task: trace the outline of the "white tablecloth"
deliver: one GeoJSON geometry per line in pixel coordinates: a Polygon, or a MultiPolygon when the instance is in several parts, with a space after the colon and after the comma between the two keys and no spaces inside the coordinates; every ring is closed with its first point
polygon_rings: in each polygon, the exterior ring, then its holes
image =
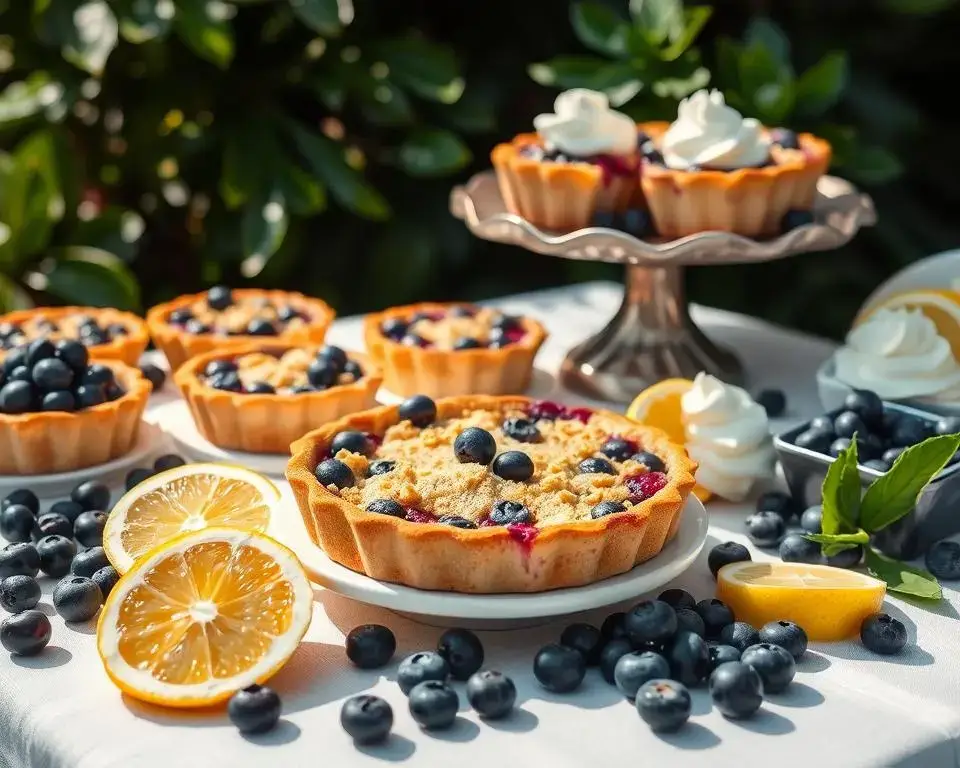
{"type": "MultiPolygon", "coordinates": [[[[365,673],[351,668],[343,653],[343,637],[357,623],[378,622],[392,626],[399,640],[398,656],[434,646],[440,631],[318,588],[312,625],[301,648],[273,683],[285,701],[283,721],[271,735],[247,739],[237,733],[221,711],[180,715],[122,697],[104,675],[96,654],[93,625],[69,629],[54,616],[52,645],[37,658],[15,658],[0,653],[0,765],[60,768],[262,766],[349,768],[391,763],[471,768],[548,766],[555,768],[632,765],[659,766],[839,766],[909,765],[930,768],[960,765],[960,672],[957,624],[960,593],[948,587],[946,601],[932,611],[889,598],[888,610],[906,623],[912,643],[903,655],[884,660],[870,655],[857,643],[815,644],[799,666],[798,677],[787,693],[769,698],[757,718],[740,723],[724,720],[702,689],[694,692],[694,716],[679,734],[657,737],[641,722],[633,708],[592,669],[582,689],[570,695],[551,695],[537,686],[530,665],[537,648],[557,638],[568,617],[529,629],[481,633],[489,665],[513,676],[519,691],[519,712],[506,722],[483,724],[466,706],[452,731],[422,733],[407,713],[405,699],[394,681],[395,667],[365,673]],[[338,711],[345,697],[372,690],[393,704],[396,728],[388,746],[356,749],[339,726],[338,711]]],[[[818,411],[812,372],[830,352],[830,344],[737,315],[701,308],[694,315],[716,340],[738,350],[754,385],[782,387],[789,395],[791,422],[818,411]]],[[[537,365],[554,371],[566,349],[604,324],[619,304],[619,287],[606,283],[505,299],[498,305],[538,317],[552,332],[537,365]]],[[[713,595],[713,583],[705,564],[706,551],[721,540],[740,539],[746,506],[711,504],[711,535],[697,563],[674,583],[702,598],[713,595]]],[[[359,321],[347,318],[335,324],[330,340],[353,349],[360,345],[359,321]]],[[[612,608],[590,612],[583,619],[599,623],[612,608]]]]}

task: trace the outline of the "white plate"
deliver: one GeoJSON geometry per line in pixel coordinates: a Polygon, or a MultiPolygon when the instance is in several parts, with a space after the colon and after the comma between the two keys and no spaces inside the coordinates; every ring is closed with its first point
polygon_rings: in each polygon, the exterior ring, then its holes
{"type": "Polygon", "coordinates": [[[915,289],[947,289],[960,290],[960,248],[932,255],[910,265],[891,276],[872,293],[862,306],[866,308],[891,295],[915,289]]]}
{"type": "Polygon", "coordinates": [[[151,410],[150,419],[162,427],[169,436],[178,450],[184,457],[194,461],[217,462],[227,462],[241,465],[255,471],[275,477],[283,477],[289,458],[288,454],[260,454],[223,449],[211,443],[200,433],[185,401],[179,398],[173,401],[160,405],[151,410]]]}
{"type": "Polygon", "coordinates": [[[26,487],[32,490],[42,499],[61,499],[67,496],[75,486],[88,480],[100,480],[111,486],[123,486],[126,473],[133,468],[140,466],[150,466],[154,457],[168,450],[168,445],[162,431],[155,425],[143,421],[140,428],[137,441],[131,451],[118,459],[99,465],[64,473],[41,475],[0,475],[0,497],[16,489],[26,487]]]}
{"type": "Polygon", "coordinates": [[[702,503],[691,494],[686,504],[677,534],[658,556],[624,574],[582,587],[531,594],[478,595],[421,590],[376,580],[333,562],[309,538],[295,503],[287,496],[271,528],[271,533],[295,552],[313,581],[333,591],[356,600],[421,617],[436,617],[488,621],[515,621],[564,615],[618,603],[657,589],[678,576],[693,563],[706,541],[708,526],[708,515],[702,503]]]}

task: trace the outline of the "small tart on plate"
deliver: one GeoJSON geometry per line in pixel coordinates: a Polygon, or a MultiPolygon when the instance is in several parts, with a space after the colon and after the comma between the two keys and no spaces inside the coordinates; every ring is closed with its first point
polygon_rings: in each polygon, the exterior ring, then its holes
{"type": "Polygon", "coordinates": [[[35,339],[32,343],[9,350],[0,367],[0,475],[31,475],[61,473],[102,464],[125,455],[136,443],[142,418],[152,387],[137,369],[114,360],[89,361],[87,350],[78,340],[61,340],[55,344],[45,339],[35,339]]]}
{"type": "Polygon", "coordinates": [[[215,286],[205,293],[183,296],[150,309],[147,315],[147,323],[155,343],[166,356],[172,370],[176,370],[189,358],[210,352],[233,349],[270,338],[283,344],[314,345],[321,343],[336,313],[323,301],[293,292],[246,289],[233,290],[222,286],[215,286]]]}
{"type": "Polygon", "coordinates": [[[42,307],[11,312],[0,316],[0,359],[13,347],[41,338],[57,341],[65,339],[78,341],[88,348],[91,359],[104,360],[118,360],[135,367],[149,342],[147,326],[143,319],[131,313],[109,308],[81,307],[42,307]]]}
{"type": "Polygon", "coordinates": [[[684,502],[694,486],[695,463],[661,431],[637,425],[621,415],[517,397],[468,396],[435,401],[417,395],[399,404],[352,415],[310,433],[292,445],[287,475],[310,537],[332,560],[372,578],[423,589],[476,593],[535,592],[589,584],[627,571],[658,554],[677,531],[684,502]]]}
{"type": "Polygon", "coordinates": [[[318,348],[272,344],[268,342],[196,356],[178,369],[175,379],[202,435],[212,443],[222,448],[257,453],[288,453],[291,443],[313,429],[351,413],[371,408],[376,404],[375,395],[382,381],[380,370],[365,356],[328,345],[318,348]]]}
{"type": "Polygon", "coordinates": [[[433,397],[472,394],[506,394],[523,392],[529,385],[532,376],[534,359],[547,334],[542,325],[531,318],[509,315],[491,308],[481,308],[467,304],[422,303],[394,308],[365,316],[364,337],[368,353],[383,369],[385,387],[396,395],[409,396],[418,393],[433,397]]]}

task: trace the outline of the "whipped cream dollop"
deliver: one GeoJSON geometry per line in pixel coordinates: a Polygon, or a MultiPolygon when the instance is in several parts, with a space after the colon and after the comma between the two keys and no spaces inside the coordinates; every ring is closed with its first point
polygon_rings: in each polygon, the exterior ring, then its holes
{"type": "Polygon", "coordinates": [[[883,399],[894,400],[913,398],[942,402],[960,402],[960,367],[947,340],[940,336],[933,321],[920,310],[902,309],[879,309],[847,335],[844,346],[835,353],[836,378],[854,388],[873,390],[883,399]]]}
{"type": "Polygon", "coordinates": [[[564,91],[555,100],[553,114],[540,114],[534,118],[534,126],[548,149],[555,149],[576,157],[585,157],[600,154],[629,155],[637,151],[637,127],[630,117],[610,108],[609,101],[605,94],[587,89],[578,89],[564,91]]]}
{"type": "Polygon", "coordinates": [[[683,170],[694,166],[724,170],[763,165],[768,159],[770,142],[763,132],[761,124],[755,119],[742,117],[739,112],[726,104],[723,94],[718,90],[709,91],[703,89],[680,101],[677,118],[663,136],[661,146],[664,162],[670,168],[683,170]]]}
{"type": "Polygon", "coordinates": [[[727,384],[702,371],[695,377],[692,388],[682,396],[681,406],[688,454],[699,463],[697,482],[705,488],[727,500],[739,501],[746,497],[756,482],[773,476],[774,452],[766,411],[743,389],[727,384]]]}

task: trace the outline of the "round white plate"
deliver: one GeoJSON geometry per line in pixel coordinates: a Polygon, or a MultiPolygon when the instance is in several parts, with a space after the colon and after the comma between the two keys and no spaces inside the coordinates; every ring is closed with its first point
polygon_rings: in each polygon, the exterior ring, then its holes
{"type": "Polygon", "coordinates": [[[279,478],[284,475],[289,456],[285,454],[260,454],[223,449],[211,443],[200,433],[185,401],[179,398],[170,402],[158,406],[151,411],[151,420],[162,426],[180,453],[186,458],[200,462],[227,462],[241,465],[258,472],[279,478]]]}
{"type": "Polygon", "coordinates": [[[691,494],[686,504],[677,534],[658,556],[624,574],[582,587],[531,594],[478,595],[420,590],[395,584],[378,581],[333,562],[309,538],[295,503],[287,497],[270,532],[295,552],[313,581],[335,592],[359,601],[418,616],[490,621],[512,621],[559,616],[614,604],[657,589],[678,576],[693,563],[706,541],[708,526],[708,515],[702,503],[691,494]]]}
{"type": "Polygon", "coordinates": [[[945,289],[960,290],[960,248],[932,255],[910,265],[891,276],[872,293],[862,306],[866,308],[891,295],[915,289],[945,289]]]}
{"type": "Polygon", "coordinates": [[[126,473],[133,468],[140,466],[150,466],[154,457],[168,450],[168,445],[162,431],[154,424],[142,422],[137,441],[132,450],[124,456],[107,463],[69,472],[45,475],[0,475],[0,497],[18,488],[28,487],[42,499],[61,499],[67,496],[75,486],[88,480],[100,480],[112,486],[123,486],[126,473]]]}

